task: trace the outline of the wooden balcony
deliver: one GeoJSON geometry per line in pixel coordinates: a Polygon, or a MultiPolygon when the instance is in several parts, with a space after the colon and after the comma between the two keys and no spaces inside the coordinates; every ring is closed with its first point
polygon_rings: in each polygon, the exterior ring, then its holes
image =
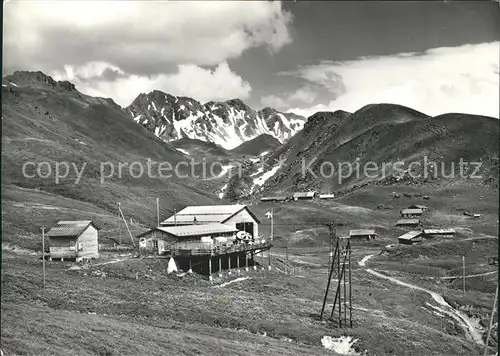
{"type": "Polygon", "coordinates": [[[175,257],[202,256],[216,256],[242,253],[249,252],[259,253],[269,249],[273,246],[270,241],[265,241],[261,243],[247,244],[224,245],[218,246],[208,246],[204,243],[191,243],[188,249],[184,244],[175,244],[165,248],[162,254],[169,254],[175,257]]]}

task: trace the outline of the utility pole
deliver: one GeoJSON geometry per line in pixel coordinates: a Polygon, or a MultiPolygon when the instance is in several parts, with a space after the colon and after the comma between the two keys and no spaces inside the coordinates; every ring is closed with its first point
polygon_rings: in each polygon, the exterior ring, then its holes
{"type": "Polygon", "coordinates": [[[494,300],[488,328],[487,336],[486,340],[485,345],[483,356],[485,356],[487,355],[489,340],[495,312],[498,295],[498,283],[497,286],[494,300]]]}
{"type": "Polygon", "coordinates": [[[274,236],[274,208],[272,208],[271,211],[271,228],[270,245],[268,250],[268,254],[269,264],[268,269],[271,270],[271,246],[273,242],[274,236]]]}
{"type": "Polygon", "coordinates": [[[176,210],[174,208],[174,225],[177,226],[176,214],[176,210]]]}
{"type": "MultiPolygon", "coordinates": [[[[202,172],[205,185],[205,188],[208,189],[207,173],[206,170],[206,156],[203,156],[203,163],[202,172]]],[[[211,179],[213,178],[212,176],[211,179]]]]}
{"type": "Polygon", "coordinates": [[[42,231],[42,262],[43,284],[43,288],[45,291],[46,283],[46,275],[45,256],[45,226],[42,225],[41,229],[42,231]]]}
{"type": "Polygon", "coordinates": [[[324,225],[329,227],[329,267],[332,263],[333,254],[334,244],[334,240],[336,236],[336,229],[334,224],[324,224],[324,225]]]}
{"type": "Polygon", "coordinates": [[[465,295],[465,256],[462,256],[463,268],[463,292],[465,295]]]}
{"type": "MultiPolygon", "coordinates": [[[[324,298],[321,312],[320,317],[322,319],[329,291],[331,281],[333,272],[334,270],[334,261],[332,261],[332,259],[334,260],[337,254],[337,251],[339,247],[338,239],[336,239],[336,242],[335,253],[331,253],[329,254],[330,258],[329,257],[330,262],[329,273],[327,284],[327,287],[324,298]]],[[[325,224],[330,227],[329,228],[330,232],[330,241],[333,241],[334,233],[333,224],[325,224]]]]}
{"type": "Polygon", "coordinates": [[[121,222],[121,218],[119,208],[120,203],[117,203],[118,209],[118,216],[119,220],[118,224],[119,234],[119,244],[121,247],[122,243],[122,239],[121,222]]]}
{"type": "Polygon", "coordinates": [[[271,211],[271,241],[273,241],[274,231],[274,208],[272,208],[271,211]]]}
{"type": "Polygon", "coordinates": [[[335,225],[333,224],[327,224],[330,229],[330,238],[334,243],[335,246],[333,251],[330,255],[331,264],[329,268],[328,279],[320,317],[322,319],[326,305],[332,277],[335,273],[337,278],[337,285],[332,309],[330,319],[333,319],[335,314],[336,308],[338,307],[338,327],[347,326],[352,327],[352,289],[351,266],[351,244],[349,238],[340,238],[336,236],[335,225]],[[349,314],[347,310],[347,298],[349,298],[349,314]],[[344,310],[342,314],[342,304],[344,306],[344,310]],[[349,325],[348,322],[348,313],[349,315],[349,325]],[[349,296],[347,295],[349,289],[349,296]],[[349,287],[347,289],[347,283],[349,287]]]}
{"type": "Polygon", "coordinates": [[[351,268],[351,247],[350,240],[348,240],[348,252],[349,256],[348,260],[349,266],[348,274],[349,282],[349,307],[350,311],[349,313],[350,327],[352,328],[353,325],[352,320],[352,287],[351,268]]]}
{"type": "Polygon", "coordinates": [[[129,236],[134,247],[136,246],[135,242],[128,226],[125,218],[121,209],[120,203],[118,203],[118,206],[119,212],[125,224],[125,226],[129,234],[129,236]]]}
{"type": "Polygon", "coordinates": [[[157,225],[159,228],[160,224],[160,220],[159,205],[159,198],[156,198],[156,202],[157,218],[157,225]]]}
{"type": "Polygon", "coordinates": [[[288,267],[289,269],[288,265],[289,267],[288,262],[288,239],[287,237],[286,252],[286,257],[285,262],[286,260],[286,264],[285,266],[286,270],[285,271],[287,275],[288,273],[288,267]]]}

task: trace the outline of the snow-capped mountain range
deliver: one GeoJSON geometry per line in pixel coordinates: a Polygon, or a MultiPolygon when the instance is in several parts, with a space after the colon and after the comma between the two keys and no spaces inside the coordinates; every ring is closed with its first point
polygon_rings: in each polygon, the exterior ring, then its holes
{"type": "Polygon", "coordinates": [[[224,102],[208,102],[203,104],[189,97],[178,97],[156,90],[147,94],[141,93],[126,110],[135,121],[154,133],[158,137],[168,142],[185,137],[213,142],[227,149],[232,149],[249,140],[263,134],[268,134],[274,136],[282,143],[289,139],[297,132],[301,130],[306,120],[304,117],[291,113],[283,113],[270,108],[265,108],[257,112],[238,99],[229,100],[224,102]]]}

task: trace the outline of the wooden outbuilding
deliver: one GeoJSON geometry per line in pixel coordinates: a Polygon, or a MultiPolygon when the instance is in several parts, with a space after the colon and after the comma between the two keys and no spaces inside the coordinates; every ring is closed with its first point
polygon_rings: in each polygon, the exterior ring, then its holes
{"type": "Polygon", "coordinates": [[[410,231],[406,233],[405,234],[398,237],[398,240],[400,244],[411,244],[419,242],[423,241],[422,240],[422,231],[410,231]]]}
{"type": "Polygon", "coordinates": [[[301,200],[312,200],[318,196],[317,192],[313,191],[309,192],[299,192],[293,193],[292,197],[294,201],[301,200]]]}
{"type": "Polygon", "coordinates": [[[285,196],[270,196],[268,197],[261,197],[260,200],[262,202],[274,202],[274,203],[278,202],[282,202],[287,201],[287,197],[285,196]]]}
{"type": "Polygon", "coordinates": [[[401,219],[396,222],[396,226],[403,227],[418,227],[420,224],[420,220],[418,219],[401,219]]]}
{"type": "Polygon", "coordinates": [[[400,212],[401,216],[405,218],[419,217],[423,214],[423,210],[421,209],[415,208],[413,209],[402,209],[400,212]]]}
{"type": "Polygon", "coordinates": [[[422,204],[414,204],[409,206],[408,205],[408,209],[420,209],[424,212],[428,211],[431,209],[427,206],[422,204]]]}
{"type": "Polygon", "coordinates": [[[428,236],[445,235],[455,235],[456,233],[455,229],[451,228],[445,228],[441,229],[425,229],[424,228],[423,233],[428,236]]]}
{"type": "Polygon", "coordinates": [[[371,240],[376,238],[379,235],[372,229],[358,229],[354,230],[350,230],[349,234],[349,238],[363,238],[367,240],[371,240]]]}
{"type": "Polygon", "coordinates": [[[320,194],[319,197],[319,199],[323,199],[327,200],[334,199],[335,197],[335,195],[333,194],[320,194]]]}
{"type": "Polygon", "coordinates": [[[85,259],[99,258],[99,251],[98,234],[100,229],[92,220],[84,220],[82,221],[59,221],[48,231],[47,236],[49,239],[49,257],[52,259],[66,259],[79,261],[85,259]]]}
{"type": "Polygon", "coordinates": [[[464,214],[464,215],[475,218],[480,218],[481,216],[481,214],[472,213],[472,212],[465,211],[464,214]]]}

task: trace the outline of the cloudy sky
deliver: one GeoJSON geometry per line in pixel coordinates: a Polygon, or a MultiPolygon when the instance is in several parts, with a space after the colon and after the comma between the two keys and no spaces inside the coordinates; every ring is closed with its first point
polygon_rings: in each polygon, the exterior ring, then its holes
{"type": "Polygon", "coordinates": [[[307,115],[320,110],[342,110],[354,111],[367,104],[385,102],[402,104],[432,115],[455,111],[499,117],[499,88],[500,14],[498,2],[332,2],[207,1],[169,2],[52,1],[9,1],[4,4],[3,76],[17,70],[41,70],[59,80],[70,80],[82,91],[91,95],[110,97],[123,106],[128,106],[138,94],[156,89],[176,95],[190,96],[202,102],[240,98],[256,109],[266,106],[307,115]]]}

